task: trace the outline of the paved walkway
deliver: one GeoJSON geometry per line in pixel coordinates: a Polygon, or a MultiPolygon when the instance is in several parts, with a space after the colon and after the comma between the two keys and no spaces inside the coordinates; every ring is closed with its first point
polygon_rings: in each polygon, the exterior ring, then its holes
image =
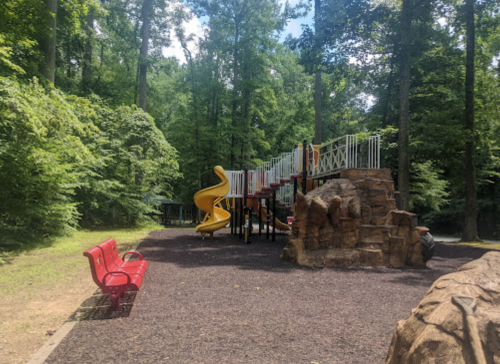
{"type": "Polygon", "coordinates": [[[484,254],[484,250],[461,246],[437,245],[435,258],[429,262],[429,269],[322,269],[300,268],[279,259],[285,240],[282,236],[275,243],[256,237],[251,245],[246,245],[226,231],[218,232],[214,239],[203,240],[191,230],[154,231],[138,249],[150,264],[139,293],[128,295],[119,313],[111,312],[105,297],[97,295],[87,300],[75,316],[83,320],[77,324],[47,359],[47,364],[118,363],[180,363],[311,364],[383,364],[398,321],[407,318],[435,279],[484,254]]]}
{"type": "MultiPolygon", "coordinates": [[[[439,235],[435,235],[433,234],[435,241],[442,242],[459,242],[461,238],[459,237],[443,236],[439,235]]],[[[485,243],[496,244],[500,244],[500,241],[496,240],[489,240],[483,239],[481,240],[485,243]]]]}

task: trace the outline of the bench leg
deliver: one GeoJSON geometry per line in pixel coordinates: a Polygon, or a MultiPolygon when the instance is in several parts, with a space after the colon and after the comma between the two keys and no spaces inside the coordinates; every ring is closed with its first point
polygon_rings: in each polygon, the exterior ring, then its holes
{"type": "Polygon", "coordinates": [[[110,294],[111,306],[114,311],[118,311],[119,310],[120,296],[122,294],[110,294]]]}

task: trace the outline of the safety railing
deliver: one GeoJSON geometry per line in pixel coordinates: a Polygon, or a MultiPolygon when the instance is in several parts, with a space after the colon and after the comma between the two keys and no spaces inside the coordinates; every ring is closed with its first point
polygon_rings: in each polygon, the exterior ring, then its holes
{"type": "Polygon", "coordinates": [[[380,136],[370,136],[368,139],[360,143],[358,147],[358,168],[363,168],[376,169],[380,168],[380,136]]]}
{"type": "Polygon", "coordinates": [[[226,174],[228,177],[230,187],[228,194],[224,197],[233,198],[242,198],[244,194],[244,171],[237,171],[225,170],[226,174]]]}
{"type": "MultiPolygon", "coordinates": [[[[311,144],[306,145],[306,169],[308,178],[319,178],[339,173],[342,169],[355,168],[380,168],[380,136],[371,136],[359,144],[357,135],[347,135],[320,146],[315,146],[311,144]]],[[[248,195],[253,197],[260,193],[267,195],[271,189],[275,189],[280,199],[286,201],[289,195],[293,197],[293,186],[288,183],[294,178],[303,178],[304,159],[303,145],[299,145],[290,153],[284,153],[279,157],[274,158],[270,161],[264,162],[254,171],[248,171],[247,181],[248,195]]],[[[230,191],[226,197],[243,197],[244,191],[244,171],[226,171],[230,182],[230,191]]],[[[289,202],[283,202],[287,207],[289,202]]]]}
{"type": "Polygon", "coordinates": [[[357,168],[357,136],[353,135],[348,135],[336,139],[320,147],[318,155],[318,162],[316,172],[316,177],[323,177],[338,173],[343,169],[352,168],[357,168]]]}

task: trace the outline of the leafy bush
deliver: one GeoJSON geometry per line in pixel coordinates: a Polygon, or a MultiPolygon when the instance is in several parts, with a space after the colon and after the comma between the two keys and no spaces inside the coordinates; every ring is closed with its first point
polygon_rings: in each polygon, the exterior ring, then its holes
{"type": "Polygon", "coordinates": [[[83,124],[76,116],[72,105],[67,102],[63,94],[53,89],[48,92],[35,81],[25,86],[6,78],[0,78],[0,186],[0,226],[1,246],[6,247],[21,244],[26,244],[41,237],[58,234],[77,225],[79,213],[72,196],[88,166],[92,166],[95,160],[80,138],[87,132],[88,126],[83,124]]]}
{"type": "Polygon", "coordinates": [[[170,146],[150,116],[136,107],[123,107],[113,110],[103,107],[96,107],[96,114],[92,117],[99,131],[88,138],[87,145],[100,159],[93,176],[89,178],[88,183],[80,186],[77,193],[77,199],[81,203],[82,221],[83,226],[95,226],[99,225],[114,226],[134,225],[144,219],[146,215],[155,211],[155,207],[147,201],[157,195],[170,195],[171,190],[170,181],[179,176],[175,149],[170,146]]]}
{"type": "Polygon", "coordinates": [[[160,194],[166,195],[170,194],[170,183],[178,174],[175,150],[170,146],[149,115],[135,107],[121,107],[113,111],[98,102],[72,96],[67,96],[53,88],[46,90],[34,80],[28,84],[21,84],[14,80],[0,77],[0,187],[0,250],[11,249],[29,245],[46,237],[57,235],[77,227],[80,221],[84,226],[109,225],[132,225],[147,218],[147,214],[154,211],[154,207],[146,201],[148,197],[160,194]]]}

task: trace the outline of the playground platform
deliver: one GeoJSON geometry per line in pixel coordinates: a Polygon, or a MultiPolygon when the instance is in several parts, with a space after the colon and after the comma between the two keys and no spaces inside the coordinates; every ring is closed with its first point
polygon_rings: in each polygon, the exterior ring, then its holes
{"type": "Polygon", "coordinates": [[[72,320],[80,320],[44,362],[49,364],[94,363],[196,363],[295,364],[302,363],[383,364],[398,321],[407,318],[431,285],[439,276],[455,271],[457,267],[482,255],[487,251],[463,246],[437,245],[436,253],[426,269],[358,268],[336,269],[320,269],[296,267],[279,259],[287,237],[278,235],[275,242],[253,235],[252,244],[247,245],[224,229],[215,234],[214,239],[203,239],[192,229],[154,231],[138,248],[149,264],[140,292],[126,296],[119,312],[111,312],[107,297],[96,295],[88,299],[74,315],[72,320]]]}

